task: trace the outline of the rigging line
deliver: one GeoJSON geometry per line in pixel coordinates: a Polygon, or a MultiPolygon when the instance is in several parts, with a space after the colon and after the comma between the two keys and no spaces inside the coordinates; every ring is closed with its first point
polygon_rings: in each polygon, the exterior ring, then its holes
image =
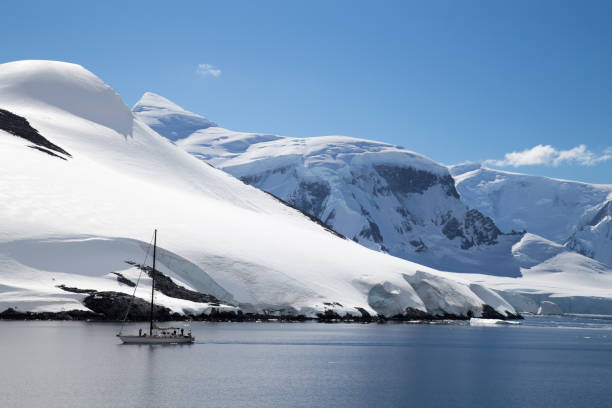
{"type": "Polygon", "coordinates": [[[126,320],[135,298],[135,294],[138,287],[138,285],[145,267],[146,267],[146,263],[151,247],[154,238],[152,237],[147,248],[147,249],[143,263],[141,265],[140,272],[135,286],[133,292],[131,299],[122,322],[122,325],[120,329],[119,334],[121,334],[123,329],[125,325],[126,320]]]}

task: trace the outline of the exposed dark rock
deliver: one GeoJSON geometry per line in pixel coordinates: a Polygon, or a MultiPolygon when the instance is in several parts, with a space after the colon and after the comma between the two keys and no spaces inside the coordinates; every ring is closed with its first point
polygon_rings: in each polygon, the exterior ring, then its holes
{"type": "Polygon", "coordinates": [[[423,241],[420,239],[416,240],[412,240],[408,242],[411,244],[414,248],[415,246],[415,252],[421,253],[427,251],[428,248],[423,241]]]}
{"type": "Polygon", "coordinates": [[[393,316],[387,320],[400,321],[428,321],[459,320],[469,320],[471,316],[471,312],[468,312],[468,315],[459,315],[446,313],[438,314],[433,314],[426,312],[421,311],[417,309],[407,308],[405,313],[393,316]]]}
{"type": "Polygon", "coordinates": [[[14,135],[25,139],[45,149],[39,149],[33,146],[33,147],[50,154],[49,150],[71,157],[71,155],[63,149],[52,143],[31,126],[25,118],[14,114],[4,109],[0,109],[0,129],[4,130],[14,135]]]}
{"type": "Polygon", "coordinates": [[[506,313],[507,317],[506,320],[522,320],[525,318],[519,313],[514,314],[512,313],[507,311],[506,313]]]}
{"type": "Polygon", "coordinates": [[[369,226],[365,227],[360,231],[359,236],[364,238],[369,239],[377,243],[383,243],[383,238],[380,232],[378,225],[368,219],[369,226]]]}
{"type": "Polygon", "coordinates": [[[500,319],[505,320],[507,317],[498,312],[490,306],[486,304],[483,304],[482,308],[483,308],[481,317],[487,319],[500,319]]]}
{"type": "Polygon", "coordinates": [[[484,215],[477,210],[473,209],[466,213],[464,225],[464,235],[466,239],[462,242],[462,247],[469,245],[468,248],[474,245],[493,245],[498,243],[497,238],[501,233],[491,218],[484,215]]]}
{"type": "Polygon", "coordinates": [[[331,191],[329,184],[326,182],[309,182],[301,181],[296,191],[290,194],[287,201],[291,202],[296,207],[318,218],[321,216],[325,207],[325,202],[331,191]]]}
{"type": "Polygon", "coordinates": [[[464,237],[463,231],[461,225],[457,219],[453,217],[446,224],[443,228],[442,232],[447,238],[451,240],[457,237],[464,237]]]}
{"type": "Polygon", "coordinates": [[[117,272],[113,272],[117,277],[117,281],[121,283],[125,284],[131,287],[135,287],[136,285],[135,283],[128,279],[122,274],[117,272]]]}
{"type": "Polygon", "coordinates": [[[515,320],[519,320],[524,318],[518,313],[514,314],[506,311],[506,316],[498,312],[489,305],[483,304],[482,316],[480,317],[487,319],[515,320]]]}
{"type": "Polygon", "coordinates": [[[403,167],[387,165],[374,165],[375,170],[384,178],[387,183],[387,187],[379,188],[377,192],[403,193],[401,194],[416,193],[423,194],[426,190],[435,185],[439,184],[447,196],[451,196],[459,199],[459,195],[456,191],[453,178],[449,175],[441,176],[427,171],[415,169],[411,167],[403,167]]]}
{"type": "Polygon", "coordinates": [[[432,318],[432,316],[428,313],[415,308],[407,307],[403,316],[405,319],[412,320],[428,320],[432,318]]]}
{"type": "Polygon", "coordinates": [[[157,270],[153,271],[152,267],[135,264],[135,266],[144,271],[151,277],[155,276],[155,289],[159,291],[167,296],[175,298],[187,300],[200,303],[219,303],[220,301],[215,296],[194,291],[178,285],[167,276],[157,270]]]}
{"type": "Polygon", "coordinates": [[[336,312],[330,309],[326,309],[325,312],[316,314],[319,321],[325,322],[336,321],[342,321],[343,317],[341,316],[336,312]]]}
{"type": "Polygon", "coordinates": [[[104,316],[90,311],[78,310],[73,310],[58,312],[29,312],[31,311],[24,312],[18,311],[12,308],[9,308],[0,313],[0,320],[102,320],[104,316]]]}
{"type": "Polygon", "coordinates": [[[63,284],[55,286],[65,291],[74,293],[78,293],[83,294],[81,293],[86,293],[90,294],[97,293],[97,290],[93,289],[82,289],[74,287],[68,287],[63,284]]]}
{"type": "MultiPolygon", "coordinates": [[[[149,319],[150,313],[150,303],[139,298],[122,293],[110,291],[98,292],[88,296],[83,300],[83,304],[88,308],[95,312],[104,316],[104,320],[115,320],[113,321],[123,320],[129,307],[129,312],[127,316],[127,320],[136,321],[145,321],[149,319]],[[132,303],[130,308],[130,301],[132,303]]],[[[171,311],[171,310],[165,307],[154,305],[153,314],[155,320],[166,320],[181,319],[184,317],[171,311]]]]}
{"type": "Polygon", "coordinates": [[[442,230],[443,234],[451,240],[457,237],[462,237],[461,249],[468,249],[476,245],[493,245],[498,243],[497,238],[501,233],[491,218],[485,216],[477,210],[473,209],[466,213],[463,224],[453,217],[448,220],[442,230]]]}
{"type": "Polygon", "coordinates": [[[369,321],[373,320],[372,319],[372,317],[369,312],[368,312],[363,308],[359,307],[355,307],[355,309],[359,311],[361,314],[362,319],[369,321]]]}
{"type": "Polygon", "coordinates": [[[247,184],[252,185],[257,184],[260,180],[261,182],[262,176],[260,175],[246,175],[248,176],[244,176],[240,177],[240,180],[247,184]]]}

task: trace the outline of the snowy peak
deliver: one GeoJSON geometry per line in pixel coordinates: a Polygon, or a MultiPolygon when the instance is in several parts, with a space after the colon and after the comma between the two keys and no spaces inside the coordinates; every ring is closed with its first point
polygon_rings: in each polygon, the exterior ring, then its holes
{"type": "Polygon", "coordinates": [[[7,105],[17,105],[25,107],[43,107],[66,112],[83,118],[114,130],[123,135],[128,135],[131,129],[133,117],[130,110],[115,91],[92,73],[81,66],[76,64],[54,61],[32,60],[0,64],[0,104],[7,105]]]}
{"type": "Polygon", "coordinates": [[[156,131],[169,139],[174,141],[185,138],[198,130],[216,126],[218,125],[202,116],[186,110],[167,99],[161,96],[151,92],[146,92],[138,102],[133,106],[132,110],[136,116],[156,131]]]}
{"type": "Polygon", "coordinates": [[[135,112],[152,111],[150,110],[163,111],[173,112],[180,113],[191,113],[164,97],[159,95],[152,92],[145,92],[139,101],[133,106],[132,110],[135,112]]]}

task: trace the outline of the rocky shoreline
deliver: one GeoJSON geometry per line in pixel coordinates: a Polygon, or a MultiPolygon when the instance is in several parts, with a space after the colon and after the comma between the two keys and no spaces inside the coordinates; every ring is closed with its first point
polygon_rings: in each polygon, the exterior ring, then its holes
{"type": "MultiPolygon", "coordinates": [[[[159,321],[183,321],[244,322],[264,321],[275,322],[303,322],[314,321],[324,323],[374,323],[397,322],[425,322],[466,321],[473,317],[472,315],[465,316],[448,314],[440,315],[433,315],[417,310],[412,313],[387,317],[380,315],[373,316],[363,309],[361,317],[347,314],[342,316],[331,310],[317,314],[317,317],[310,317],[303,315],[284,315],[253,313],[247,313],[240,311],[219,311],[215,308],[208,314],[204,313],[197,315],[173,313],[168,308],[156,306],[155,312],[155,319],[159,321]]],[[[117,322],[122,321],[125,313],[123,308],[116,304],[103,312],[76,310],[57,312],[24,312],[9,308],[0,313],[0,320],[46,320],[69,321],[117,322]]],[[[136,299],[126,320],[132,322],[141,322],[148,321],[148,304],[140,299],[136,299]]],[[[513,320],[524,319],[520,314],[504,316],[494,311],[485,313],[485,306],[481,318],[488,319],[513,320]]],[[[87,307],[93,306],[97,310],[107,304],[110,298],[100,291],[97,295],[104,294],[97,303],[88,302],[87,307]]]]}

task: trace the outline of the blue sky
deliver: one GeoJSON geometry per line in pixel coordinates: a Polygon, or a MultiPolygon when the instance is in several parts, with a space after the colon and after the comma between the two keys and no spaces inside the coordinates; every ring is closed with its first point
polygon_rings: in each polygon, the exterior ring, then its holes
{"type": "Polygon", "coordinates": [[[144,2],[22,1],[3,4],[1,62],[23,59],[54,59],[80,63],[116,89],[130,106],[146,91],[153,91],[230,129],[268,132],[300,137],[337,134],[380,140],[404,146],[446,164],[488,160],[490,166],[521,172],[601,183],[612,183],[612,62],[612,2],[608,1],[394,1],[374,2],[344,1],[144,2]]]}

